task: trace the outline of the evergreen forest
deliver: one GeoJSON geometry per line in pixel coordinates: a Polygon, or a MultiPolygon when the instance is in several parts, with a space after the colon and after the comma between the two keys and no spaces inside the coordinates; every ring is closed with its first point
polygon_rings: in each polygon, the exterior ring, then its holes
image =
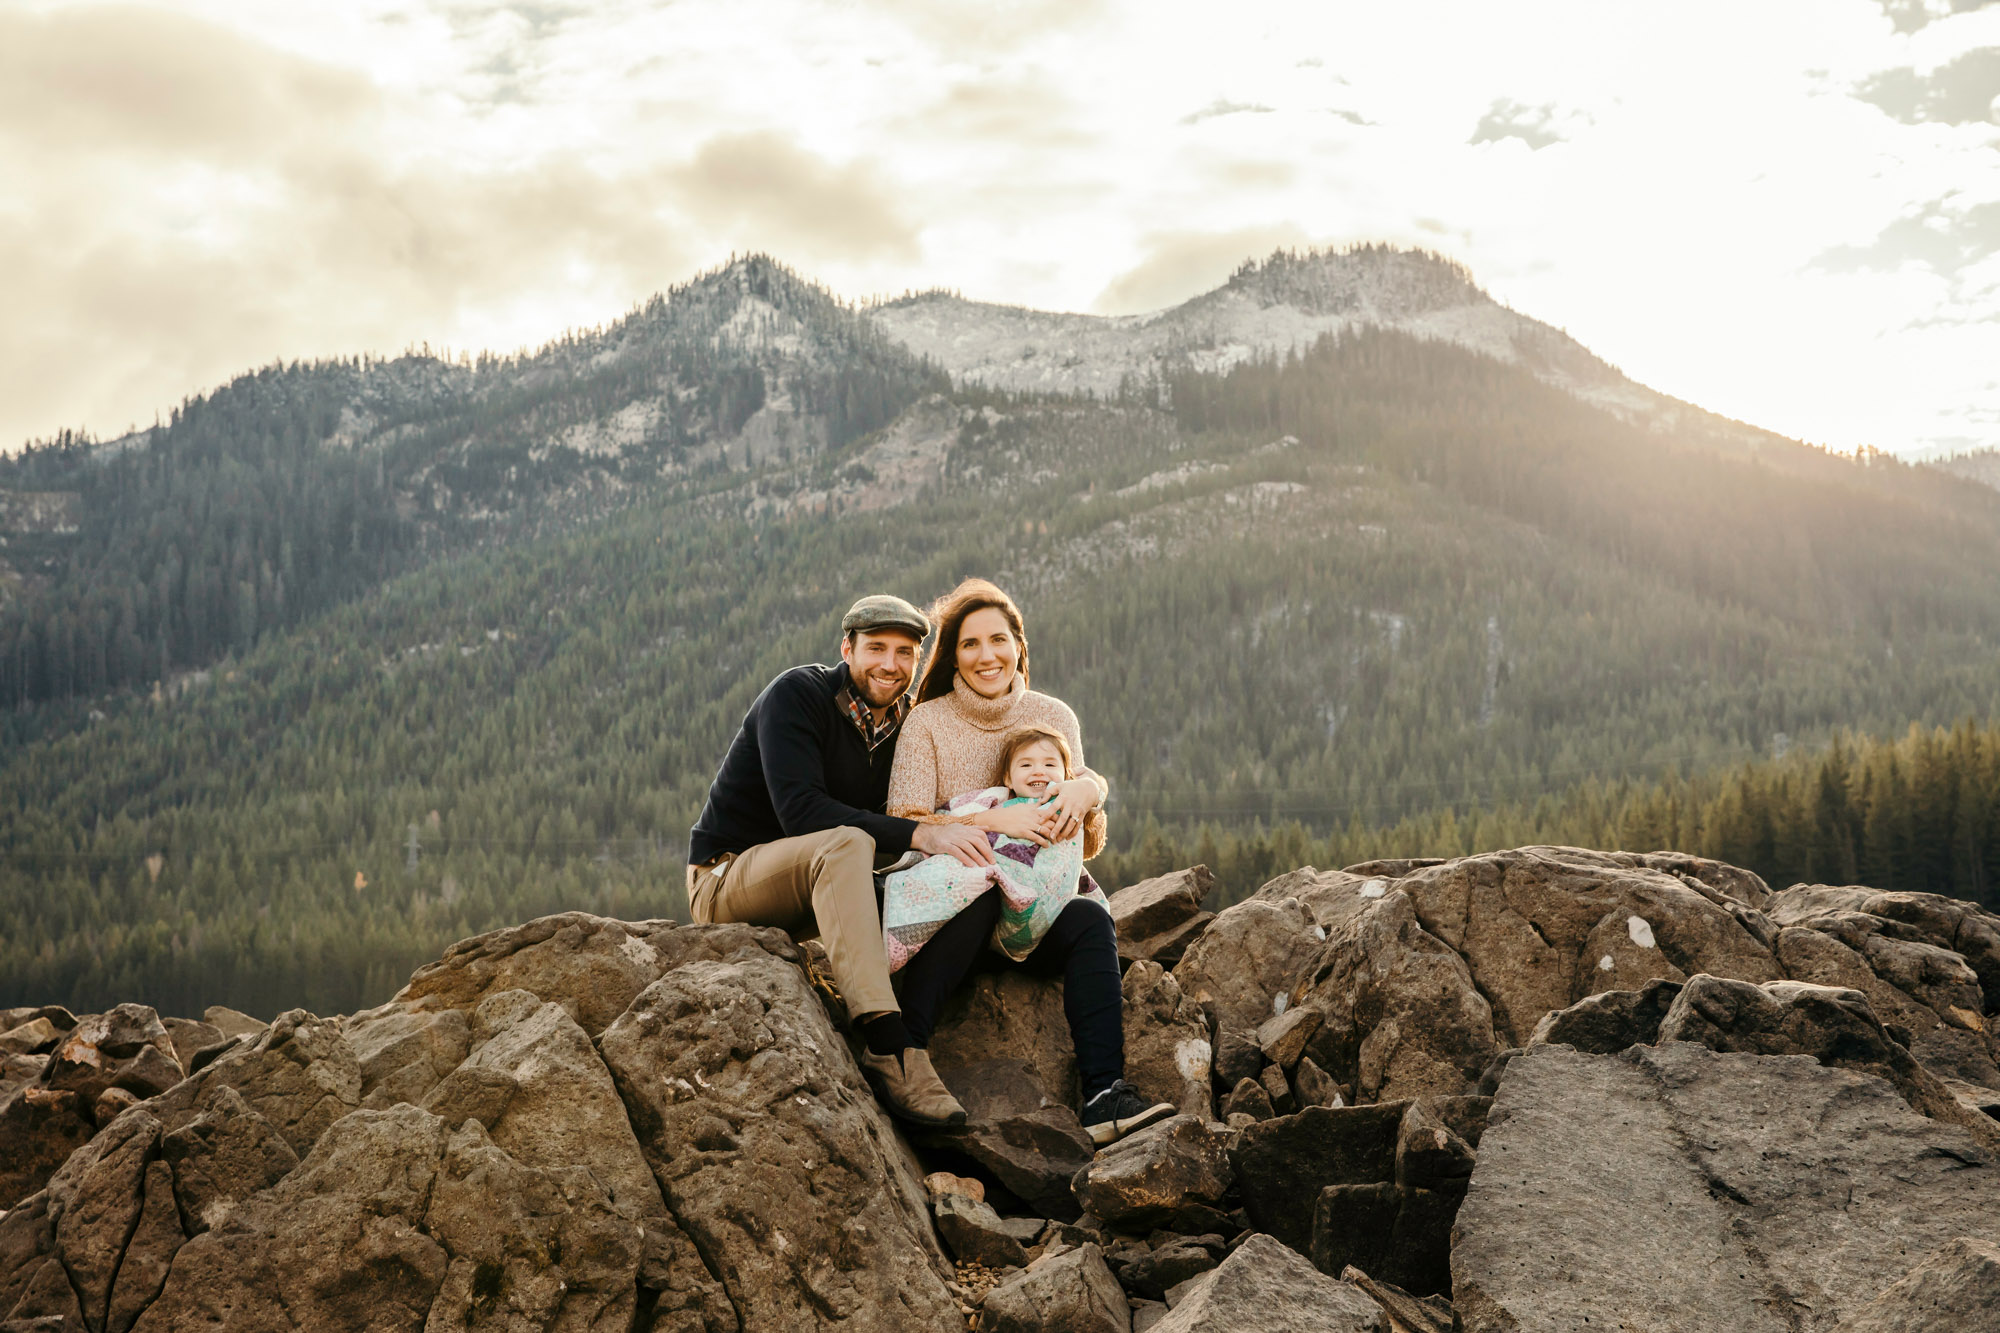
{"type": "Polygon", "coordinates": [[[864,319],[765,260],[680,288],[622,322],[514,360],[357,362],[271,368],[218,391],[118,449],[66,438],[0,463],[0,494],[69,494],[79,521],[9,534],[0,651],[0,1002],[326,1012],[374,1005],[453,940],[554,910],[680,916],[686,833],[746,704],[778,670],[836,654],[839,613],[866,591],[929,600],[975,572],[1013,590],[1028,618],[1034,684],[1076,708],[1089,762],[1114,784],[1106,886],[1205,860],[1232,901],[1281,870],[1546,842],[1717,855],[1773,880],[1856,881],[1993,900],[2000,855],[2000,491],[1878,454],[1835,455],[1699,413],[1635,420],[1464,349],[1374,330],[1210,375],[1171,365],[1109,402],[960,388],[870,333],[864,319]]]}

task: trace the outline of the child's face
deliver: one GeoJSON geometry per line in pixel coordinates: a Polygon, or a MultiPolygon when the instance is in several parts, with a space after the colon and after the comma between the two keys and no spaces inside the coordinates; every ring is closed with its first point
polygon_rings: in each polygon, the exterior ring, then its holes
{"type": "Polygon", "coordinates": [[[1063,761],[1054,744],[1040,739],[1025,746],[1014,754],[1009,764],[1007,777],[1009,787],[1015,796],[1040,798],[1048,795],[1065,777],[1063,761]]]}

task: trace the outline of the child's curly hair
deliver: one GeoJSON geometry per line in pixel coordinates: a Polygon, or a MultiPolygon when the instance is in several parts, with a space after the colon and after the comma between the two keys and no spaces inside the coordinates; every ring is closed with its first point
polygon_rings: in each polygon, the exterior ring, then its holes
{"type": "Polygon", "coordinates": [[[1018,729],[1008,734],[1003,741],[1002,752],[994,785],[1009,786],[1008,774],[1015,757],[1029,745],[1041,741],[1051,742],[1061,758],[1065,780],[1073,774],[1074,762],[1066,738],[1056,728],[1040,725],[1030,725],[1018,729]]]}

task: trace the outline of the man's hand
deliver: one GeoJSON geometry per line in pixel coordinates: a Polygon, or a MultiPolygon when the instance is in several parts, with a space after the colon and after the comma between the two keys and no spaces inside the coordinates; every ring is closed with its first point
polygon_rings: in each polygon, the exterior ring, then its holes
{"type": "Polygon", "coordinates": [[[927,855],[949,854],[966,866],[975,867],[995,864],[995,857],[983,831],[968,824],[940,824],[918,823],[911,839],[911,847],[927,855]]]}

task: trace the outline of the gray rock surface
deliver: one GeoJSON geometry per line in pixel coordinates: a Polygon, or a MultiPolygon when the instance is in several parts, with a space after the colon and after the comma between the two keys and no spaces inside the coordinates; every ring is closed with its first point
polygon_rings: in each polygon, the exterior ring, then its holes
{"type": "Polygon", "coordinates": [[[1407,1101],[1371,1105],[1336,1108],[1308,1108],[1294,1114],[1244,1128],[1229,1151],[1244,1209],[1253,1226],[1303,1254],[1310,1249],[1314,1210],[1320,1191],[1328,1185],[1359,1185],[1393,1181],[1398,1137],[1407,1101]]]}
{"type": "Polygon", "coordinates": [[[1773,896],[1768,906],[1771,918],[1783,927],[1778,946],[1788,977],[1863,990],[1883,1020],[1909,1029],[1911,1052],[1941,1074],[2000,1089],[2000,1033],[1987,1019],[2000,1012],[2000,918],[1969,903],[1932,894],[1886,893],[1859,886],[1798,885],[1773,896]]]}
{"type": "Polygon", "coordinates": [[[1682,980],[1655,979],[1634,990],[1609,990],[1593,994],[1564,1009],[1544,1015],[1528,1039],[1528,1045],[1565,1044],[1590,1053],[1612,1053],[1635,1044],[1653,1044],[1658,1038],[1660,1025],[1682,989],[1682,980]]]}
{"type": "MultiPolygon", "coordinates": [[[[690,957],[712,951],[718,938],[702,932],[682,933],[669,921],[622,922],[578,912],[556,914],[454,944],[440,960],[420,968],[394,998],[400,1006],[472,1010],[488,995],[519,989],[563,1006],[573,1021],[594,1038],[625,1010],[642,989],[690,957]]],[[[765,946],[796,954],[784,932],[750,931],[731,939],[738,953],[765,946]]]]}
{"type": "Polygon", "coordinates": [[[206,1093],[201,1112],[184,1125],[161,1136],[161,1155],[171,1168],[178,1213],[185,1233],[193,1236],[223,1223],[240,1203],[279,1182],[300,1160],[286,1139],[232,1087],[218,1082],[206,1093]]]}
{"type": "MultiPolygon", "coordinates": [[[[122,1004],[105,1013],[85,1016],[61,1035],[34,1076],[17,1087],[0,1108],[0,1208],[9,1208],[44,1185],[58,1168],[99,1129],[134,1102],[160,1093],[180,1082],[184,1074],[167,1030],[153,1009],[139,1004],[122,1004]]],[[[49,1020],[47,1008],[34,1011],[35,1019],[49,1020]]]]}
{"type": "MultiPolygon", "coordinates": [[[[976,1262],[991,1268],[1024,1267],[1028,1261],[1023,1241],[1012,1233],[994,1209],[982,1201],[976,1201],[962,1194],[951,1193],[938,1196],[933,1202],[933,1212],[939,1233],[952,1254],[961,1260],[976,1262]]],[[[1040,1230],[1040,1223],[1029,1228],[1031,1234],[1040,1230]]]]}
{"type": "MultiPolygon", "coordinates": [[[[1126,1296],[1109,1270],[1098,1245],[1088,1244],[1045,1255],[1019,1274],[993,1288],[984,1298],[975,1327],[979,1333],[1130,1333],[1132,1322],[1126,1296]]],[[[956,1327],[940,1323],[937,1328],[956,1327]]]]}
{"type": "Polygon", "coordinates": [[[1894,1085],[1909,1104],[1920,1113],[1961,1125],[1991,1149],[2000,1152],[2000,1127],[1984,1115],[1966,1110],[1942,1082],[1887,1033],[1862,992],[1790,981],[1758,985],[1701,975],[1689,979],[1660,1027],[1660,1041],[1694,1041],[1719,1051],[1812,1055],[1823,1063],[1877,1075],[1894,1085]]]}
{"type": "Polygon", "coordinates": [[[1213,876],[1207,866],[1200,865],[1133,884],[1109,896],[1108,903],[1117,931],[1120,958],[1128,962],[1144,960],[1171,966],[1180,960],[1189,944],[1200,935],[1213,916],[1200,906],[1213,886],[1213,876]]]}
{"type": "Polygon", "coordinates": [[[1063,1007],[1063,988],[1060,980],[1045,980],[1011,968],[998,973],[977,973],[945,1005],[930,1043],[933,1063],[941,1070],[948,1065],[964,1066],[992,1060],[1017,1060],[1025,1064],[1053,1100],[1075,1107],[1079,1094],[1073,1046],[1063,1007]]]}
{"type": "Polygon", "coordinates": [[[1916,1257],[1961,1237],[2000,1241],[2000,1167],[1962,1128],[1916,1115],[1884,1080],[1797,1057],[1721,1054],[1685,1042],[1598,1056],[1554,1046],[1534,1047],[1513,1060],[1495,1100],[1457,1225],[1451,1259],[1454,1301],[1468,1331],[1605,1329],[1829,1330],[1902,1277],[1916,1257]]]}
{"type": "Polygon", "coordinates": [[[1408,895],[1425,930],[1461,955],[1492,1004],[1492,1027],[1499,1046],[1523,1045],[1545,1013],[1566,1007],[1598,989],[1635,989],[1647,980],[1701,972],[1759,982],[1781,978],[1780,966],[1758,935],[1776,931],[1753,906],[1695,877],[1632,863],[1633,859],[1570,848],[1533,847],[1459,859],[1416,871],[1395,882],[1396,889],[1408,895]],[[1630,949],[1592,953],[1620,929],[1630,949]],[[1614,961],[1611,971],[1600,966],[1607,955],[1614,961]]]}
{"type": "Polygon", "coordinates": [[[450,1254],[422,1228],[448,1134],[442,1121],[415,1107],[402,1106],[386,1111],[360,1111],[343,1118],[328,1130],[306,1159],[274,1188],[239,1205],[221,1225],[191,1239],[176,1256],[163,1290],[133,1325],[144,1333],[172,1333],[196,1327],[419,1329],[423,1326],[446,1275],[450,1254]]]}
{"type": "Polygon", "coordinates": [[[1463,959],[1420,922],[1413,899],[1397,888],[1381,889],[1362,881],[1325,906],[1327,940],[1312,974],[1298,984],[1297,1006],[1315,1008],[1324,1020],[1305,1049],[1332,1077],[1353,1087],[1359,1102],[1468,1092],[1495,1052],[1495,1019],[1486,997],[1463,959]]]}
{"type": "Polygon", "coordinates": [[[1216,1027],[1249,1034],[1286,1004],[1301,977],[1308,973],[1324,942],[1324,933],[1295,898],[1271,902],[1260,896],[1232,906],[1217,915],[1173,969],[1183,994],[1212,1011],[1216,1027]]]}
{"type": "Polygon", "coordinates": [[[1267,1236],[1255,1235],[1238,1247],[1221,1266],[1203,1277],[1174,1304],[1168,1315],[1153,1326],[1155,1333],[1317,1333],[1389,1333],[1389,1323],[1378,1303],[1351,1285],[1322,1274],[1294,1252],[1267,1236]]]}
{"type": "Polygon", "coordinates": [[[1122,980],[1125,1079],[1152,1101],[1168,1103],[1205,1118],[1212,1113],[1210,1091],[1212,1052],[1208,1024],[1201,1008],[1183,994],[1176,979],[1156,962],[1145,960],[1129,965],[1122,980]]]}
{"type": "Polygon", "coordinates": [[[1968,1238],[1955,1238],[1839,1326],[1839,1333],[1921,1333],[2000,1328],[2000,1246],[1968,1238]]]}
{"type": "Polygon", "coordinates": [[[788,958],[755,946],[743,930],[744,948],[681,964],[644,989],[605,1031],[599,1043],[665,1201],[706,1270],[746,1329],[937,1329],[958,1319],[957,1303],[945,1286],[946,1261],[934,1237],[921,1171],[879,1107],[800,969],[788,958]]]}
{"type": "Polygon", "coordinates": [[[1451,1289],[1450,1263],[1452,1227],[1466,1190],[1465,1179],[1436,1181],[1434,1188],[1415,1188],[1393,1183],[1329,1186],[1321,1191],[1315,1207],[1309,1257],[1316,1268],[1331,1275],[1355,1266],[1421,1296],[1448,1294],[1451,1289]]]}

